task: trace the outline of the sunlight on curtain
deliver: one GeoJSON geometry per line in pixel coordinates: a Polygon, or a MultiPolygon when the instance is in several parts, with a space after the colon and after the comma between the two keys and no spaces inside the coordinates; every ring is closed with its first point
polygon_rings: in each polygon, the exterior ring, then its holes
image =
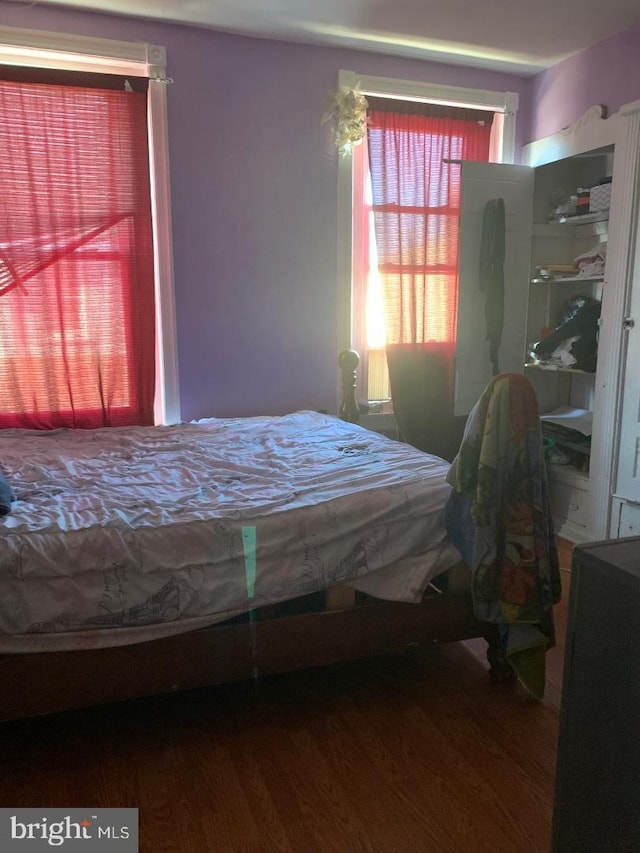
{"type": "Polygon", "coordinates": [[[390,399],[389,377],[386,354],[386,329],[383,288],[378,266],[378,256],[376,243],[370,170],[366,168],[365,207],[368,211],[369,249],[369,267],[366,285],[366,338],[367,394],[369,401],[385,401],[390,399]]]}
{"type": "Polygon", "coordinates": [[[460,166],[454,160],[488,160],[492,122],[485,119],[463,118],[461,114],[473,112],[422,104],[414,106],[436,114],[428,115],[405,112],[406,103],[387,101],[389,111],[378,109],[381,99],[370,99],[372,106],[370,111],[369,146],[373,191],[373,202],[380,271],[384,296],[387,344],[455,343],[457,308],[458,219],[460,207],[460,166]]]}
{"type": "Polygon", "coordinates": [[[394,411],[402,434],[414,446],[448,459],[458,442],[453,415],[454,370],[458,292],[458,222],[460,210],[460,160],[489,160],[492,113],[448,106],[369,97],[368,144],[379,273],[383,297],[387,358],[394,411]]]}
{"type": "Polygon", "coordinates": [[[0,198],[5,200],[0,209],[0,425],[36,428],[77,427],[152,423],[155,379],[154,270],[147,133],[147,93],[90,87],[0,80],[0,198]]]}
{"type": "Polygon", "coordinates": [[[354,171],[352,222],[353,226],[352,283],[352,307],[353,317],[352,340],[361,357],[361,368],[358,372],[358,397],[370,401],[388,401],[390,397],[389,381],[385,347],[386,339],[382,285],[378,271],[378,260],[375,236],[371,181],[368,161],[366,137],[353,151],[354,171]]]}

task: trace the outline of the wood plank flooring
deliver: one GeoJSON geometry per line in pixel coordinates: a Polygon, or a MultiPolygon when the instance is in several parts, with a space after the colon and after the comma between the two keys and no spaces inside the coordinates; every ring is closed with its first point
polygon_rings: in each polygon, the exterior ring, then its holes
{"type": "MultiPolygon", "coordinates": [[[[549,846],[567,594],[557,610],[558,646],[548,654],[548,687],[544,702],[533,701],[519,685],[497,686],[489,678],[481,640],[434,648],[403,657],[380,659],[63,715],[0,725],[0,806],[83,807],[128,806],[140,809],[140,851],[188,853],[268,853],[273,850],[297,853],[547,853],[549,846]]],[[[570,546],[561,550],[563,566],[569,566],[570,546]]]]}

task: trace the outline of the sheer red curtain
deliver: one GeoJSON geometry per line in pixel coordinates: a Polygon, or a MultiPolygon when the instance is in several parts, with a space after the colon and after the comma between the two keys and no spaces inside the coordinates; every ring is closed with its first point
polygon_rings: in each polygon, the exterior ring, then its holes
{"type": "Polygon", "coordinates": [[[489,160],[492,112],[369,97],[369,152],[379,270],[384,296],[389,374],[395,416],[406,440],[424,450],[451,460],[456,452],[463,425],[453,418],[454,363],[457,319],[458,225],[460,206],[460,166],[454,160],[489,160]]]}
{"type": "Polygon", "coordinates": [[[0,79],[0,348],[0,427],[53,428],[63,426],[89,428],[100,426],[153,423],[155,368],[154,269],[147,132],[147,92],[133,91],[121,81],[117,89],[0,79]]]}

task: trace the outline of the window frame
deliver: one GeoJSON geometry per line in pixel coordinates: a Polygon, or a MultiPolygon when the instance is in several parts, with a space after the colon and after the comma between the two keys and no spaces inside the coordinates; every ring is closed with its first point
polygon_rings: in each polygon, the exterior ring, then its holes
{"type": "MultiPolygon", "coordinates": [[[[388,97],[404,100],[415,100],[488,110],[502,117],[502,129],[497,162],[515,163],[515,129],[519,95],[514,92],[500,92],[359,74],[349,70],[339,70],[338,87],[356,88],[364,95],[388,97]]],[[[338,325],[338,340],[339,350],[353,348],[353,243],[354,156],[349,149],[338,161],[337,248],[338,325]]]]}
{"type": "Polygon", "coordinates": [[[155,281],[156,333],[156,384],[154,410],[155,423],[177,423],[180,419],[176,320],[173,267],[166,86],[170,81],[166,76],[166,51],[163,46],[138,42],[126,42],[60,33],[5,27],[0,27],[0,65],[6,65],[144,77],[149,79],[147,107],[155,281]]]}

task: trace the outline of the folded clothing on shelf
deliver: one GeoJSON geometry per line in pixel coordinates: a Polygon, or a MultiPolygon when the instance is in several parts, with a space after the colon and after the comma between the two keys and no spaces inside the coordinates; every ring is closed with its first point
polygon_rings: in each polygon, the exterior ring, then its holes
{"type": "Polygon", "coordinates": [[[600,242],[591,249],[574,259],[574,265],[578,271],[578,275],[586,277],[599,276],[604,274],[606,260],[607,246],[607,242],[600,242]]]}
{"type": "Polygon", "coordinates": [[[594,372],[596,367],[598,336],[598,322],[601,311],[601,303],[588,297],[578,296],[569,301],[557,327],[546,337],[536,344],[532,354],[543,363],[552,364],[562,368],[573,367],[578,370],[594,372]]]}

